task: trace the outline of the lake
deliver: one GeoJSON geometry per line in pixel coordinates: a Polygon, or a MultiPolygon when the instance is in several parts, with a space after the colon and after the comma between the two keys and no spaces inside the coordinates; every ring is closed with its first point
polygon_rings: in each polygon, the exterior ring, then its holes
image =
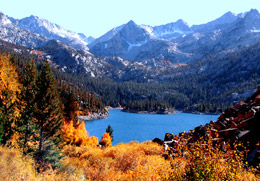
{"type": "Polygon", "coordinates": [[[127,143],[131,141],[136,141],[143,142],[148,140],[152,140],[157,137],[163,140],[165,133],[170,133],[177,134],[184,131],[188,131],[198,126],[203,125],[211,121],[216,121],[219,115],[208,115],[192,114],[180,112],[170,115],[148,114],[138,114],[121,112],[121,110],[109,110],[110,115],[107,119],[95,120],[86,122],[86,128],[90,136],[96,136],[100,140],[106,129],[110,124],[114,131],[113,133],[114,137],[113,146],[121,142],[127,143]]]}

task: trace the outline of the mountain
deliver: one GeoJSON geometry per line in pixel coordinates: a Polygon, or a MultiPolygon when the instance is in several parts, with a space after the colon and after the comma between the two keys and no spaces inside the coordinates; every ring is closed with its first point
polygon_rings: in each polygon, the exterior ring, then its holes
{"type": "Polygon", "coordinates": [[[49,40],[39,35],[31,33],[16,26],[9,20],[7,16],[5,16],[1,11],[0,14],[0,39],[7,41],[11,43],[17,44],[25,46],[29,48],[35,48],[43,46],[43,45],[49,40]]]}
{"type": "MultiPolygon", "coordinates": [[[[43,59],[48,59],[51,64],[58,69],[64,72],[77,73],[81,73],[88,76],[93,77],[108,77],[117,80],[127,80],[136,79],[135,75],[139,75],[141,78],[147,75],[152,74],[152,72],[146,65],[134,61],[130,62],[126,60],[119,57],[108,57],[100,58],[85,50],[79,50],[72,47],[58,40],[52,39],[52,40],[42,37],[38,34],[27,31],[16,26],[1,12],[0,21],[0,37],[1,41],[0,44],[1,49],[20,54],[22,55],[27,54],[43,59]],[[11,44],[6,43],[10,42],[11,44]],[[23,46],[16,46],[21,45],[23,46]]],[[[81,34],[79,35],[83,38],[85,37],[81,34]]]]}
{"type": "MultiPolygon", "coordinates": [[[[138,25],[132,21],[113,29],[101,37],[89,44],[90,51],[76,49],[58,40],[50,40],[37,34],[21,29],[11,22],[5,15],[1,14],[0,19],[0,50],[4,50],[21,55],[26,55],[48,60],[54,69],[67,73],[70,76],[74,76],[81,82],[77,85],[83,86],[87,89],[100,95],[106,104],[115,106],[119,103],[125,107],[134,100],[156,100],[168,102],[177,108],[192,107],[201,105],[214,111],[219,110],[225,110],[226,105],[231,105],[246,97],[255,87],[260,80],[260,68],[259,64],[260,54],[260,47],[259,14],[257,10],[252,10],[246,13],[237,15],[228,13],[214,23],[209,22],[208,28],[196,31],[190,27],[182,20],[157,27],[153,27],[145,25],[138,25]]],[[[77,34],[83,39],[89,38],[82,34],[77,34]]]]}
{"type": "Polygon", "coordinates": [[[109,40],[121,30],[125,25],[124,23],[123,25],[116,27],[112,29],[100,37],[96,39],[89,44],[89,47],[92,47],[96,44],[101,42],[105,42],[105,41],[109,40]]]}
{"type": "Polygon", "coordinates": [[[119,56],[125,59],[141,62],[149,62],[153,61],[162,62],[170,62],[164,65],[168,65],[172,66],[179,63],[186,63],[220,51],[223,53],[231,51],[238,51],[242,47],[246,47],[254,44],[259,41],[259,12],[253,9],[250,11],[242,14],[235,14],[229,11],[219,18],[206,24],[190,26],[182,20],[164,25],[154,27],[146,25],[138,25],[131,21],[110,31],[90,45],[90,52],[98,56],[119,56]]]}
{"type": "Polygon", "coordinates": [[[237,26],[239,26],[239,28],[243,31],[255,33],[259,33],[260,31],[260,16],[259,12],[255,9],[252,9],[250,12],[246,13],[244,17],[241,21],[237,23],[237,26]]]}
{"type": "Polygon", "coordinates": [[[228,25],[234,22],[241,17],[241,15],[237,15],[229,11],[229,12],[226,13],[219,18],[216,18],[218,19],[212,21],[205,24],[198,25],[194,25],[191,27],[192,31],[197,32],[209,31],[217,29],[221,29],[226,28],[226,25],[228,25]]]}
{"type": "Polygon", "coordinates": [[[80,34],[67,30],[56,24],[49,22],[49,21],[36,16],[32,16],[21,19],[20,20],[12,18],[9,18],[15,25],[21,28],[30,31],[28,32],[36,33],[46,38],[51,39],[55,39],[59,40],[64,43],[67,44],[72,47],[78,49],[88,50],[87,44],[91,43],[94,39],[93,37],[86,37],[84,34],[80,33],[80,34]]]}
{"type": "MultiPolygon", "coordinates": [[[[101,41],[99,38],[99,43],[97,43],[90,48],[90,52],[98,56],[120,56],[126,59],[134,60],[135,59],[136,49],[154,38],[153,35],[144,28],[138,25],[133,21],[131,20],[126,24],[118,28],[113,31],[108,32],[106,35],[110,35],[115,33],[115,35],[111,38],[102,38],[106,41],[101,41]]],[[[108,37],[110,36],[105,36],[108,37]]]]}
{"type": "Polygon", "coordinates": [[[179,20],[175,22],[164,25],[156,26],[151,29],[153,29],[153,33],[156,37],[164,39],[168,39],[181,35],[183,35],[191,33],[192,30],[191,29],[187,23],[180,19],[181,20],[179,20]]]}
{"type": "Polygon", "coordinates": [[[114,28],[99,38],[88,37],[81,33],[76,33],[66,30],[59,26],[41,18],[32,16],[19,20],[9,18],[13,23],[22,28],[29,30],[30,32],[39,34],[48,39],[56,39],[74,48],[78,49],[89,50],[94,55],[101,57],[110,57],[119,56],[126,60],[136,61],[144,65],[163,66],[172,67],[178,64],[184,64],[199,59],[216,52],[221,52],[225,54],[230,51],[238,51],[242,47],[246,47],[255,44],[259,39],[259,15],[258,10],[252,10],[242,14],[235,14],[229,11],[219,18],[205,24],[189,26],[185,21],[181,20],[163,25],[158,26],[138,25],[133,21],[114,28]]]}
{"type": "Polygon", "coordinates": [[[203,30],[197,31],[184,36],[180,36],[172,40],[172,42],[176,43],[178,48],[183,52],[190,53],[193,55],[191,60],[201,59],[202,57],[217,53],[217,52],[223,56],[227,55],[229,51],[230,52],[239,52],[243,47],[247,47],[259,42],[260,38],[260,34],[258,31],[259,23],[260,25],[259,12],[256,10],[252,10],[243,15],[238,15],[237,18],[231,20],[225,21],[223,17],[233,17],[232,13],[228,13],[221,18],[223,21],[214,21],[214,23],[210,22],[208,25],[204,25],[201,27],[208,27],[203,30]],[[220,24],[220,22],[224,22],[224,24],[220,24]]]}
{"type": "Polygon", "coordinates": [[[180,20],[175,23],[171,23],[166,25],[159,26],[154,28],[150,26],[144,25],[138,25],[133,21],[129,21],[128,23],[110,31],[90,45],[90,52],[98,56],[119,56],[125,59],[136,61],[151,61],[151,59],[162,61],[169,61],[170,64],[180,62],[185,62],[189,56],[179,50],[176,46],[176,44],[161,38],[170,38],[188,33],[189,33],[190,29],[184,21],[180,20]]]}
{"type": "MultiPolygon", "coordinates": [[[[29,48],[36,48],[62,69],[62,71],[67,71],[87,73],[93,77],[108,77],[118,81],[137,80],[143,82],[169,81],[177,75],[182,76],[188,75],[193,77],[196,72],[200,72],[207,67],[211,72],[217,65],[222,66],[227,63],[224,57],[228,56],[235,57],[238,66],[240,61],[234,56],[243,52],[242,56],[246,58],[248,55],[246,50],[258,51],[256,47],[260,39],[260,18],[258,10],[253,9],[247,13],[236,15],[230,12],[213,21],[195,28],[195,26],[190,27],[182,20],[164,25],[152,27],[145,25],[137,25],[133,20],[111,30],[104,35],[89,44],[90,52],[83,50],[78,50],[57,40],[49,40],[34,33],[29,32],[19,28],[13,24],[2,14],[1,26],[3,27],[5,34],[1,34],[2,39],[15,44],[23,45],[29,48]],[[197,64],[204,65],[197,69],[197,64]],[[214,61],[213,67],[208,63],[214,61]],[[19,41],[21,38],[23,42],[19,41]]],[[[36,27],[39,26],[38,20],[43,24],[47,24],[53,30],[59,26],[31,16],[36,22],[36,27]]],[[[77,34],[82,40],[93,39],[82,34],[77,34]]],[[[252,62],[248,61],[241,67],[251,66],[252,62]]],[[[219,75],[223,69],[218,69],[213,75],[219,75]]],[[[48,31],[46,34],[54,36],[53,31],[48,31]]],[[[19,24],[17,20],[10,18],[14,23],[19,24]]],[[[235,68],[230,65],[230,69],[235,68]]],[[[239,74],[243,70],[238,70],[239,74]]]]}
{"type": "MultiPolygon", "coordinates": [[[[48,59],[51,64],[62,71],[67,72],[65,71],[72,72],[83,73],[91,76],[92,77],[99,77],[108,76],[112,74],[111,67],[105,60],[98,58],[89,52],[85,50],[78,50],[55,39],[50,40],[37,34],[38,33],[33,33],[18,27],[10,21],[10,19],[2,13],[0,13],[0,29],[1,49],[16,53],[23,55],[32,55],[42,59],[48,59]],[[22,46],[16,46],[20,44],[22,46]],[[9,42],[10,44],[6,43],[9,42]]],[[[78,34],[83,38],[85,38],[83,34],[78,34]]],[[[37,29],[38,24],[34,28],[37,29]]],[[[53,24],[49,24],[51,28],[53,24]]],[[[45,23],[49,23],[44,21],[43,21],[45,23]]]]}
{"type": "Polygon", "coordinates": [[[86,35],[82,33],[78,33],[78,34],[82,40],[86,42],[88,44],[94,41],[95,39],[95,38],[91,36],[87,37],[86,35]]]}

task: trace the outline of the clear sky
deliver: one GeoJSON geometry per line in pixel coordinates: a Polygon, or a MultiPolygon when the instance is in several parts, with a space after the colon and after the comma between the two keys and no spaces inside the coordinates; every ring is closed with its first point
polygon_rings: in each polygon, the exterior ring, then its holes
{"type": "Polygon", "coordinates": [[[179,19],[182,19],[190,25],[206,23],[219,17],[229,11],[236,13],[246,12],[253,8],[260,11],[260,0],[177,0],[0,0],[0,11],[9,16],[20,19],[32,15],[41,17],[59,25],[66,29],[74,31],[79,33],[83,33],[87,36],[93,36],[97,38],[114,27],[127,23],[129,20],[133,20],[138,24],[145,24],[154,26],[174,22],[179,19]]]}

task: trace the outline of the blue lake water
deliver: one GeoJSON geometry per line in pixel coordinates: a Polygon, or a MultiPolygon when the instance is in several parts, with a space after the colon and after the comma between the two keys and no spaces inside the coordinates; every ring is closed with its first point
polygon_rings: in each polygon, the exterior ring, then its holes
{"type": "Polygon", "coordinates": [[[163,140],[165,133],[170,133],[177,134],[184,131],[188,131],[198,126],[203,125],[211,121],[216,121],[219,115],[206,115],[192,114],[179,112],[175,114],[170,115],[148,114],[138,114],[121,112],[120,110],[109,110],[110,115],[107,119],[95,120],[86,122],[86,128],[90,136],[96,136],[100,140],[106,129],[110,124],[114,131],[113,133],[114,137],[113,146],[121,142],[127,143],[131,141],[136,141],[143,142],[148,140],[152,140],[157,137],[163,140]]]}

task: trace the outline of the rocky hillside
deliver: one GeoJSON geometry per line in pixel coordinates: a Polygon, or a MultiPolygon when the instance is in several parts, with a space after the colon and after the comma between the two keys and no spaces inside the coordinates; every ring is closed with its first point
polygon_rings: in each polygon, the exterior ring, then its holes
{"type": "MultiPolygon", "coordinates": [[[[182,20],[164,25],[154,27],[143,25],[138,25],[132,21],[113,29],[106,34],[89,44],[90,50],[96,51],[78,50],[58,40],[51,40],[47,38],[20,28],[14,24],[19,24],[14,20],[10,21],[5,15],[1,13],[0,24],[1,28],[0,32],[1,48],[22,54],[30,54],[50,61],[54,67],[63,72],[76,75],[85,86],[87,78],[92,77],[95,83],[91,83],[90,90],[104,96],[103,102],[108,91],[113,95],[110,99],[116,99],[122,101],[122,97],[114,97],[123,92],[128,92],[123,99],[133,94],[137,101],[152,97],[157,100],[170,102],[174,106],[192,106],[196,104],[207,104],[215,110],[228,104],[232,104],[248,96],[255,88],[260,79],[260,66],[259,62],[260,16],[256,9],[246,13],[237,15],[230,12],[211,22],[201,25],[190,27],[182,20]],[[140,83],[135,85],[141,89],[129,88],[120,83],[129,81],[140,83]],[[178,97],[185,97],[184,102],[178,102],[171,97],[178,97]],[[103,80],[108,78],[113,86],[106,90],[108,82],[103,80]],[[156,88],[159,87],[160,92],[154,93],[156,88]],[[12,43],[12,45],[5,42],[4,41],[12,43]]],[[[57,29],[60,36],[62,28],[36,17],[30,17],[28,21],[37,19],[36,26],[43,24],[51,30],[57,29]]],[[[43,36],[51,35],[55,39],[53,30],[43,36]]],[[[83,38],[88,38],[82,34],[77,34],[83,38]]],[[[33,21],[27,25],[33,25],[33,21]]]]}
{"type": "Polygon", "coordinates": [[[49,40],[36,34],[31,33],[16,26],[7,18],[8,17],[1,12],[0,13],[0,39],[11,43],[20,45],[24,46],[28,48],[37,48],[42,46],[49,40]]]}
{"type": "MultiPolygon", "coordinates": [[[[259,155],[260,157],[259,148],[260,134],[259,130],[260,122],[259,123],[260,117],[260,87],[259,85],[255,94],[254,94],[244,102],[242,102],[226,111],[220,116],[216,122],[209,125],[203,127],[210,129],[210,134],[215,140],[224,141],[232,144],[236,142],[241,142],[250,150],[248,154],[247,160],[250,162],[259,162],[259,155]]],[[[202,127],[196,129],[199,130],[203,129],[202,127]]]]}
{"type": "Polygon", "coordinates": [[[20,28],[28,31],[32,33],[36,33],[46,38],[51,39],[55,39],[67,44],[72,47],[77,49],[88,50],[87,44],[91,43],[94,39],[93,37],[88,37],[81,33],[77,33],[67,30],[56,24],[49,22],[49,21],[36,16],[30,15],[32,16],[21,19],[16,19],[9,17],[13,24],[20,28]]]}
{"type": "MultiPolygon", "coordinates": [[[[260,86],[258,86],[256,92],[244,102],[241,102],[237,105],[227,110],[220,116],[216,122],[212,122],[212,121],[208,124],[197,127],[192,131],[188,133],[182,133],[178,136],[186,138],[189,143],[193,143],[199,140],[203,137],[207,140],[213,140],[213,143],[219,143],[224,145],[226,144],[230,145],[231,149],[239,149],[243,150],[245,146],[248,151],[246,156],[247,160],[250,164],[257,165],[260,161],[259,157],[260,155],[260,149],[259,145],[260,139],[260,134],[259,130],[260,124],[260,86]]],[[[179,144],[175,140],[174,135],[166,133],[164,141],[158,139],[157,137],[154,141],[162,144],[164,143],[167,147],[169,146],[174,152],[174,148],[179,144]]]]}
{"type": "Polygon", "coordinates": [[[138,25],[132,21],[108,32],[106,35],[89,45],[92,53],[98,56],[120,56],[125,59],[141,61],[148,61],[152,60],[159,61],[167,61],[172,64],[185,63],[207,56],[213,53],[221,52],[224,54],[231,52],[237,52],[242,48],[250,46],[258,42],[260,38],[259,30],[260,22],[260,15],[258,11],[253,8],[251,11],[237,15],[231,12],[228,12],[219,18],[205,24],[190,26],[182,20],[164,25],[154,27],[146,25],[138,25]]]}

